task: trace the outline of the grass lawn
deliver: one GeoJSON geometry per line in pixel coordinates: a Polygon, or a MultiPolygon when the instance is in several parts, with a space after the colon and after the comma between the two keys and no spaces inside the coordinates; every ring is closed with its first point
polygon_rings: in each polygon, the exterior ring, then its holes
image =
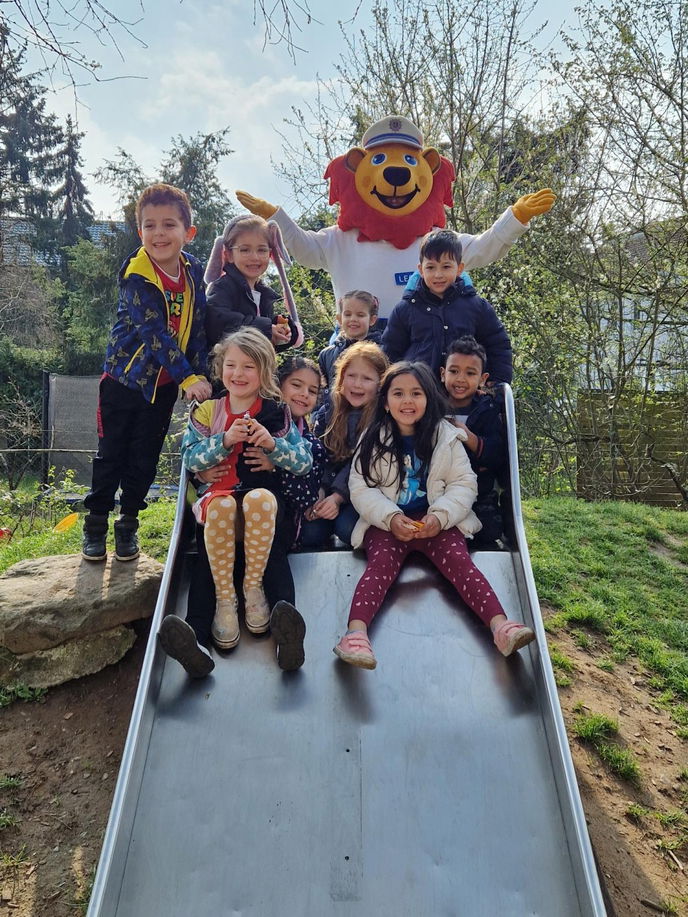
{"type": "MultiPolygon", "coordinates": [[[[16,563],[25,559],[62,554],[80,553],[82,536],[82,517],[66,532],[56,533],[52,530],[55,522],[72,511],[69,507],[51,508],[50,521],[41,526],[35,522],[30,526],[31,531],[23,535],[16,535],[8,542],[0,541],[0,574],[16,563]]],[[[161,562],[165,562],[175,511],[175,499],[161,499],[149,505],[140,515],[139,539],[144,552],[161,562]]],[[[110,547],[114,545],[111,522],[109,537],[110,547]]]]}
{"type": "MultiPolygon", "coordinates": [[[[631,655],[641,661],[684,737],[688,739],[688,513],[614,501],[591,503],[567,497],[525,500],[524,515],[534,574],[540,600],[555,612],[545,622],[550,635],[565,627],[584,648],[589,634],[608,648],[598,664],[608,671],[631,655]]],[[[52,506],[50,523],[32,525],[30,533],[0,542],[0,573],[24,558],[80,551],[81,520],[64,534],[53,533],[52,524],[70,509],[52,506]]],[[[152,504],[141,516],[140,541],[146,552],[160,561],[165,560],[174,513],[174,501],[164,499],[152,504]]],[[[566,676],[566,661],[554,646],[551,657],[560,676],[566,676]]]]}
{"type": "Polygon", "coordinates": [[[619,662],[631,656],[638,658],[649,674],[651,684],[661,692],[660,702],[669,710],[683,738],[688,738],[688,513],[629,503],[609,502],[588,503],[572,498],[551,498],[524,501],[524,515],[534,575],[540,600],[555,611],[545,624],[550,634],[566,627],[583,647],[588,633],[605,640],[608,651],[598,664],[609,671],[619,662]]]}

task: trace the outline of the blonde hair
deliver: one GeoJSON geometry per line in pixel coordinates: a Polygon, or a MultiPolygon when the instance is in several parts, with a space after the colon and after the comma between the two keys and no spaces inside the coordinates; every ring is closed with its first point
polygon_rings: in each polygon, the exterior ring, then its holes
{"type": "MultiPolygon", "coordinates": [[[[348,445],[347,439],[348,429],[348,419],[353,409],[342,393],[343,378],[350,364],[356,359],[366,360],[381,379],[389,364],[387,357],[377,344],[365,341],[360,341],[347,348],[335,364],[335,377],[331,392],[332,408],[331,419],[322,437],[323,442],[332,454],[335,461],[346,461],[353,453],[354,447],[348,445]]],[[[375,414],[377,398],[373,398],[363,409],[356,430],[356,438],[369,426],[375,414]]]]}
{"type": "Polygon", "coordinates": [[[212,362],[211,366],[214,378],[221,380],[225,355],[230,346],[235,345],[252,360],[256,363],[259,373],[259,394],[260,398],[281,401],[281,394],[276,381],[276,355],[273,345],[261,332],[254,328],[246,327],[223,337],[213,348],[211,352],[212,362]]]}

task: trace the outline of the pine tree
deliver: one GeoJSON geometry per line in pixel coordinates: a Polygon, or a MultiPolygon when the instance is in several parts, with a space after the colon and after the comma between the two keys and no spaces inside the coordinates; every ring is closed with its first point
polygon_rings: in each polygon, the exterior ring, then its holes
{"type": "Polygon", "coordinates": [[[34,250],[43,253],[48,261],[54,260],[57,246],[56,231],[53,208],[54,196],[52,189],[59,178],[59,158],[55,151],[63,141],[63,134],[55,116],[46,112],[45,89],[37,84],[35,75],[23,73],[25,49],[15,50],[9,44],[7,27],[0,23],[0,217],[12,216],[23,217],[31,226],[30,243],[34,250]]]}
{"type": "Polygon", "coordinates": [[[65,141],[59,155],[63,179],[62,183],[55,193],[56,200],[59,205],[59,218],[61,226],[61,240],[63,245],[73,245],[81,238],[89,239],[88,227],[93,223],[94,213],[80,169],[83,165],[80,150],[81,140],[85,135],[75,129],[71,116],[67,115],[65,141]]]}

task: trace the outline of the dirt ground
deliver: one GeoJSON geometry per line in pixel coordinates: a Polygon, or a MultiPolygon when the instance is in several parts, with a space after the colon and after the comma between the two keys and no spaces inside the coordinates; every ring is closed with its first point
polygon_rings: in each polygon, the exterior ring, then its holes
{"type": "MultiPolygon", "coordinates": [[[[88,895],[110,806],[145,646],[145,627],[124,661],[97,674],[51,690],[41,703],[16,703],[0,712],[0,819],[17,822],[0,829],[0,917],[73,917],[86,913],[88,895]],[[18,787],[7,786],[7,777],[18,777],[18,787]]],[[[576,663],[571,686],[559,690],[566,723],[576,718],[575,705],[582,704],[591,712],[605,714],[619,721],[621,737],[639,762],[643,779],[638,789],[610,775],[593,752],[572,738],[573,756],[595,854],[609,894],[609,914],[653,916],[664,913],[688,915],[688,849],[669,850],[678,830],[650,813],[634,820],[626,811],[631,803],[669,816],[687,804],[688,784],[678,776],[688,764],[688,744],[676,737],[674,725],[658,704],[656,694],[638,667],[631,664],[617,666],[612,674],[596,667],[596,651],[582,651],[569,636],[558,634],[554,639],[560,650],[576,663]],[[675,910],[663,909],[670,902],[675,910]]]]}

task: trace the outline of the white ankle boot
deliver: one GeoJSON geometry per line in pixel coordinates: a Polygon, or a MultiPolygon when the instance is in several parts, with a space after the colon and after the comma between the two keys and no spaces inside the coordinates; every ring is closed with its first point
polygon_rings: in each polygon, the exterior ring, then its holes
{"type": "Polygon", "coordinates": [[[270,611],[262,586],[250,587],[244,590],[245,608],[245,620],[248,630],[255,634],[261,634],[266,632],[269,626],[270,618],[270,611]]]}
{"type": "Polygon", "coordinates": [[[231,600],[218,600],[216,604],[216,610],[211,629],[212,638],[217,647],[224,650],[233,648],[238,644],[240,637],[239,621],[237,611],[237,599],[235,595],[231,600]]]}

